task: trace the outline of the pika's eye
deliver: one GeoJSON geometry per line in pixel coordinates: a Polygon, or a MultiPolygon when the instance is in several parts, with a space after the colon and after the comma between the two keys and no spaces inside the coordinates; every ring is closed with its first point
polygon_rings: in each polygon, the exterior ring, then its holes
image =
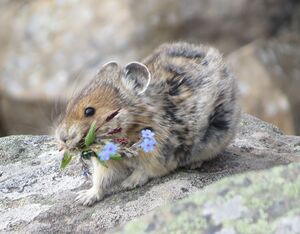
{"type": "Polygon", "coordinates": [[[96,110],[92,107],[87,107],[84,112],[85,116],[85,117],[89,117],[94,115],[95,111],[96,110]]]}

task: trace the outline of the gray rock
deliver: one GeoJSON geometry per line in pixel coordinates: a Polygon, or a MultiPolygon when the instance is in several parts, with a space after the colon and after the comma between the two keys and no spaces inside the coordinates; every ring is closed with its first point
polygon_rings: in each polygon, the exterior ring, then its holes
{"type": "Polygon", "coordinates": [[[283,167],[278,167],[262,172],[248,173],[224,179],[180,201],[163,208],[157,209],[144,217],[128,223],[122,227],[111,232],[118,233],[158,233],[162,234],[175,233],[202,233],[225,234],[250,234],[254,233],[259,234],[300,234],[300,216],[299,212],[300,208],[299,202],[300,194],[300,164],[298,163],[283,167]]]}
{"type": "Polygon", "coordinates": [[[300,125],[299,121],[300,115],[300,98],[299,94],[300,80],[300,66],[299,68],[300,60],[300,39],[299,35],[294,35],[290,34],[292,35],[287,35],[276,40],[271,40],[267,42],[261,44],[260,48],[256,50],[256,55],[266,69],[272,77],[272,82],[274,82],[286,96],[289,102],[291,109],[292,117],[292,121],[295,127],[295,134],[298,135],[300,134],[300,125]]]}
{"type": "MultiPolygon", "coordinates": [[[[2,137],[6,135],[6,132],[3,125],[1,114],[1,111],[0,113],[0,137],[2,137]]],[[[1,103],[1,99],[0,101],[1,103]]]]}
{"type": "MultiPolygon", "coordinates": [[[[300,137],[283,135],[278,128],[245,114],[242,119],[240,128],[235,140],[219,158],[206,163],[197,170],[180,169],[170,175],[158,179],[154,179],[144,186],[130,191],[123,191],[118,187],[112,188],[109,195],[102,201],[91,207],[84,207],[74,204],[75,192],[87,187],[88,185],[81,173],[80,164],[75,161],[62,172],[59,168],[61,157],[57,151],[57,146],[52,138],[48,136],[15,136],[0,138],[0,228],[0,232],[29,233],[68,233],[72,232],[83,233],[91,233],[107,231],[132,219],[148,213],[158,207],[185,197],[222,178],[231,175],[256,170],[261,170],[293,162],[300,161],[300,137]]],[[[225,212],[211,216],[214,222],[220,223],[227,217],[237,219],[247,211],[242,202],[244,198],[242,196],[233,198],[225,203],[218,203],[218,208],[212,203],[207,203],[205,207],[205,213],[210,214],[221,208],[226,208],[238,205],[235,209],[235,214],[229,215],[225,212]]],[[[281,222],[280,230],[284,230],[291,220],[281,222]]],[[[233,233],[231,228],[226,228],[221,233],[233,233]]],[[[280,212],[280,208],[274,207],[274,212],[280,212]]],[[[225,190],[219,190],[219,193],[229,193],[225,190]]],[[[150,225],[149,229],[156,229],[150,225]]],[[[248,184],[247,180],[243,183],[248,184]]]]}
{"type": "Polygon", "coordinates": [[[299,35],[287,34],[279,38],[268,40],[258,40],[230,54],[227,58],[227,62],[232,68],[239,81],[241,93],[242,106],[245,111],[265,121],[270,122],[281,128],[287,134],[300,134],[300,124],[298,120],[300,117],[300,97],[299,93],[300,81],[300,39],[299,35]]]}
{"type": "Polygon", "coordinates": [[[6,135],[30,134],[37,135],[54,134],[54,127],[60,114],[65,106],[66,101],[58,100],[43,100],[43,98],[32,99],[20,98],[22,99],[5,96],[0,101],[1,110],[0,108],[0,130],[6,135]]]}

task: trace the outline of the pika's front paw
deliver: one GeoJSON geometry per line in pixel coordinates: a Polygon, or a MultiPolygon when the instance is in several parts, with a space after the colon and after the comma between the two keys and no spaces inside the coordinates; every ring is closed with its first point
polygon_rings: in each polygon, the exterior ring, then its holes
{"type": "Polygon", "coordinates": [[[149,179],[150,178],[146,175],[138,171],[134,171],[129,177],[122,182],[121,186],[126,189],[131,189],[140,186],[144,185],[149,179]]]}
{"type": "Polygon", "coordinates": [[[103,193],[96,190],[92,188],[88,190],[84,190],[77,193],[77,197],[75,198],[75,202],[86,206],[90,206],[94,204],[95,202],[100,201],[103,197],[104,196],[103,193]]]}

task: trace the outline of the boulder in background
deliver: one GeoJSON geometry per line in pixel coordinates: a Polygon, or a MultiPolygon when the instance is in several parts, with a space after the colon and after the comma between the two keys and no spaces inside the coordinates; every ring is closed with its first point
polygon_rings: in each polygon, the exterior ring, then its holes
{"type": "Polygon", "coordinates": [[[259,117],[265,121],[270,122],[276,125],[286,133],[291,134],[300,134],[300,125],[299,121],[300,115],[300,97],[299,93],[300,81],[300,38],[292,36],[269,40],[258,40],[230,54],[227,58],[227,62],[231,67],[236,77],[239,81],[242,107],[246,112],[259,117]]]}

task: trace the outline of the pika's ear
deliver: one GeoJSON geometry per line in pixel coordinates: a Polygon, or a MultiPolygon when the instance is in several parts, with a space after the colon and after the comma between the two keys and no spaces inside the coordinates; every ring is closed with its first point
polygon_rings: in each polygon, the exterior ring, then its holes
{"type": "Polygon", "coordinates": [[[119,65],[118,64],[116,61],[112,61],[108,62],[102,65],[99,71],[98,70],[98,74],[99,74],[104,71],[107,71],[108,72],[113,70],[117,68],[118,68],[119,65]]]}
{"type": "Polygon", "coordinates": [[[124,69],[124,76],[122,77],[122,81],[125,87],[130,90],[139,95],[145,92],[148,87],[150,83],[151,77],[151,75],[148,69],[144,64],[137,62],[132,62],[128,64],[127,64],[124,69]]]}

